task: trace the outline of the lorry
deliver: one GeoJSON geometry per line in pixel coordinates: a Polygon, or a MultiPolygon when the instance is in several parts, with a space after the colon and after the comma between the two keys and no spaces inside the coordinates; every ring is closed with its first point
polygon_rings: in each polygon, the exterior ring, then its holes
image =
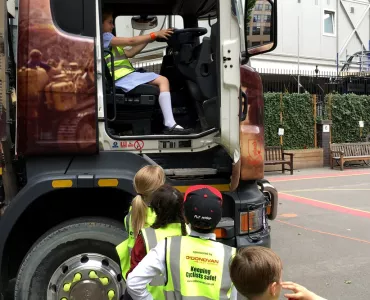
{"type": "MultiPolygon", "coordinates": [[[[277,0],[19,0],[18,15],[17,55],[14,55],[9,27],[10,11],[5,0],[0,0],[0,68],[1,193],[0,242],[0,298],[22,300],[63,299],[120,299],[125,287],[115,246],[127,238],[123,222],[134,196],[133,177],[142,166],[154,164],[162,166],[166,174],[167,182],[183,192],[193,184],[206,184],[218,188],[223,194],[223,216],[215,231],[218,241],[237,248],[255,245],[271,247],[269,221],[276,218],[278,197],[276,189],[264,178],[264,146],[263,91],[260,75],[247,64],[252,56],[273,51],[277,44],[277,0]],[[174,116],[177,123],[194,130],[187,135],[163,134],[163,122],[158,103],[159,88],[145,83],[126,93],[113,83],[114,69],[110,69],[106,58],[112,59],[112,52],[103,48],[102,9],[108,7],[114,11],[114,18],[127,17],[125,24],[140,34],[147,33],[161,25],[157,20],[164,17],[175,32],[168,40],[157,40],[158,47],[163,47],[162,61],[157,72],[169,79],[174,116]],[[257,7],[266,11],[263,20],[251,16],[257,7]],[[256,42],[261,26],[266,26],[265,35],[260,34],[261,43],[256,42]],[[175,19],[184,22],[180,30],[173,23],[175,19]],[[200,26],[201,22],[209,24],[208,28],[200,26]]],[[[154,46],[152,56],[158,60],[158,52],[154,46]]],[[[146,72],[145,67],[138,67],[137,72],[146,72]]],[[[145,59],[151,60],[149,50],[145,59]]]]}

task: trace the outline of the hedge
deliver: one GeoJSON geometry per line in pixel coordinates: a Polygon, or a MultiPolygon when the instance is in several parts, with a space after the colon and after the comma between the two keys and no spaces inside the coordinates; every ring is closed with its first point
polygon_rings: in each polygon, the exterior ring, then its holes
{"type": "Polygon", "coordinates": [[[284,149],[299,149],[314,148],[314,129],[315,119],[313,115],[313,108],[312,95],[307,93],[301,94],[297,94],[265,93],[264,97],[265,99],[264,119],[265,133],[265,145],[270,146],[275,146],[280,145],[280,138],[278,135],[278,130],[281,125],[284,130],[283,143],[284,149]],[[282,97],[282,110],[283,116],[282,125],[280,122],[280,103],[282,97]]]}
{"type": "Polygon", "coordinates": [[[364,121],[364,127],[362,130],[362,136],[364,137],[370,133],[370,96],[364,95],[346,94],[342,95],[338,94],[330,94],[325,97],[325,113],[324,118],[331,119],[333,123],[332,128],[332,143],[351,142],[357,142],[361,140],[360,135],[359,121],[364,121]]]}

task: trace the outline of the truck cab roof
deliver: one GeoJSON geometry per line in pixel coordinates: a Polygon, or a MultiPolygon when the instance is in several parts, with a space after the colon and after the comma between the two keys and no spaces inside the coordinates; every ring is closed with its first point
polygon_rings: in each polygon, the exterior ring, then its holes
{"type": "Polygon", "coordinates": [[[200,18],[208,18],[209,16],[213,17],[217,15],[217,0],[109,0],[104,2],[104,5],[114,8],[115,13],[118,15],[133,15],[140,11],[144,14],[146,13],[162,15],[191,15],[200,18]]]}

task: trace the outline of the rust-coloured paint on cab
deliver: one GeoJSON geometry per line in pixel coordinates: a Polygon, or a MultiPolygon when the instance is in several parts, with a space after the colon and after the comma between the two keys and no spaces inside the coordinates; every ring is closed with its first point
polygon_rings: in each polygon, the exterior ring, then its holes
{"type": "Polygon", "coordinates": [[[52,17],[50,5],[50,0],[19,0],[19,20],[17,69],[17,153],[23,155],[54,154],[70,153],[85,154],[97,152],[96,115],[96,95],[95,80],[94,39],[65,33],[55,26],[52,17]]]}
{"type": "Polygon", "coordinates": [[[241,81],[241,89],[247,94],[248,102],[248,111],[246,119],[240,123],[240,137],[241,159],[241,180],[255,180],[264,178],[264,102],[262,81],[260,75],[254,69],[247,65],[243,65],[240,69],[241,81]]]}

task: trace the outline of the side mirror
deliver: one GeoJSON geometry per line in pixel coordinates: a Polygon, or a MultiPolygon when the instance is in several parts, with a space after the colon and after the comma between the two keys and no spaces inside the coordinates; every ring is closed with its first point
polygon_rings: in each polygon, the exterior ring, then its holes
{"type": "Polygon", "coordinates": [[[131,24],[133,29],[138,30],[149,30],[157,27],[158,25],[158,20],[156,16],[135,16],[131,18],[131,24]]]}
{"type": "Polygon", "coordinates": [[[246,0],[244,16],[245,34],[245,42],[246,56],[249,57],[273,51],[277,45],[277,0],[246,0]]]}

